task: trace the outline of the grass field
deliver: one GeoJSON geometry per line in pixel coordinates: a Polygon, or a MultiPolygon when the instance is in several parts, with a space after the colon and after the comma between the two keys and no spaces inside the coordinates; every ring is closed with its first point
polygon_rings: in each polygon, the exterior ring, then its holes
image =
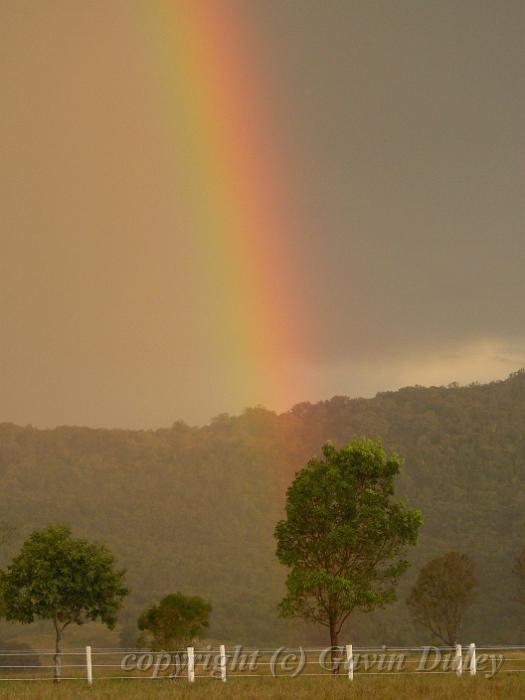
{"type": "Polygon", "coordinates": [[[492,679],[446,676],[417,676],[361,677],[350,683],[345,677],[301,678],[239,678],[224,684],[217,680],[203,679],[191,685],[184,681],[156,680],[99,680],[91,688],[83,681],[65,681],[58,687],[48,682],[5,682],[0,685],[0,697],[13,700],[40,699],[98,698],[112,700],[136,700],[174,698],[182,700],[345,700],[351,698],[373,700],[398,700],[404,698],[442,700],[465,700],[520,699],[525,697],[525,678],[523,674],[501,674],[492,679]]]}

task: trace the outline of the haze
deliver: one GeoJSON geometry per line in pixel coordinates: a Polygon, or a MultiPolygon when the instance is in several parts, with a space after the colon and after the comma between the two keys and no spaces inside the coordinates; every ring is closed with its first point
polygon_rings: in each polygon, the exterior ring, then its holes
{"type": "MultiPolygon", "coordinates": [[[[4,0],[0,6],[2,108],[0,112],[1,178],[0,420],[45,427],[66,424],[112,427],[159,427],[180,419],[201,424],[220,412],[236,413],[257,403],[282,412],[298,401],[326,399],[336,394],[365,395],[409,384],[465,383],[501,378],[525,364],[524,263],[525,5],[522,1],[385,2],[254,0],[229,3],[248,33],[255,34],[268,109],[283,138],[282,157],[289,170],[283,195],[294,205],[296,233],[290,258],[279,263],[301,273],[297,296],[310,332],[302,344],[283,344],[276,359],[243,356],[243,374],[239,378],[239,355],[227,352],[206,312],[208,302],[192,258],[199,259],[183,214],[183,195],[173,187],[178,173],[169,157],[172,141],[146,10],[149,1],[104,2],[4,0]],[[291,376],[293,390],[276,401],[274,385],[291,376]]],[[[283,296],[275,311],[294,324],[293,304],[283,296]]]]}

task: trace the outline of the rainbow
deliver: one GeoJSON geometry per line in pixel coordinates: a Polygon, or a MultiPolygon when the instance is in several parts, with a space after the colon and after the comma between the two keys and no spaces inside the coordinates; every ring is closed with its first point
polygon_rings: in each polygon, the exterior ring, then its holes
{"type": "Polygon", "coordinates": [[[273,406],[285,407],[299,395],[289,370],[290,361],[307,341],[305,310],[301,305],[302,281],[295,261],[298,242],[296,218],[287,198],[290,188],[289,174],[279,152],[283,138],[271,113],[272,95],[259,67],[257,40],[245,16],[240,14],[228,0],[161,0],[148,5],[151,44],[159,60],[170,136],[173,140],[174,186],[183,205],[194,257],[200,293],[207,301],[207,319],[218,355],[235,363],[238,386],[250,386],[251,402],[271,401],[273,406]]]}

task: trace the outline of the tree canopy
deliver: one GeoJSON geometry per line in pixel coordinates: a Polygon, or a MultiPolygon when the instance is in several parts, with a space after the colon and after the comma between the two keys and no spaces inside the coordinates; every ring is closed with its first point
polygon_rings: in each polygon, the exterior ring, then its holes
{"type": "Polygon", "coordinates": [[[288,591],[280,606],[282,615],[300,617],[328,627],[332,646],[336,646],[343,625],[355,609],[370,611],[395,600],[395,586],[399,577],[409,566],[404,552],[408,546],[416,543],[422,517],[419,511],[409,509],[405,503],[393,499],[394,479],[399,473],[401,460],[395,455],[387,455],[379,440],[355,439],[348,445],[338,450],[329,443],[323,449],[323,459],[312,459],[297,475],[287,494],[286,519],[278,523],[275,531],[278,559],[290,569],[286,582],[288,591]]]}
{"type": "Polygon", "coordinates": [[[139,644],[155,650],[173,650],[186,645],[202,635],[205,629],[209,627],[209,618],[211,611],[211,605],[198,596],[188,596],[178,592],[165,596],[157,605],[153,605],[142,613],[138,620],[138,627],[142,632],[139,644]]]}
{"type": "Polygon", "coordinates": [[[55,680],[60,680],[60,642],[62,634],[66,627],[73,623],[80,625],[89,620],[99,620],[111,628],[115,625],[121,604],[128,591],[124,584],[125,571],[115,569],[115,558],[104,545],[73,538],[69,527],[58,525],[33,532],[23,544],[20,552],[1,575],[0,584],[2,592],[5,619],[25,624],[33,622],[37,618],[52,620],[55,630],[56,645],[55,668],[55,680]]]}
{"type": "Polygon", "coordinates": [[[415,622],[423,626],[442,642],[450,646],[458,642],[465,613],[476,597],[476,587],[475,564],[467,555],[457,552],[449,552],[443,556],[431,560],[421,569],[407,601],[408,606],[415,622]]]}

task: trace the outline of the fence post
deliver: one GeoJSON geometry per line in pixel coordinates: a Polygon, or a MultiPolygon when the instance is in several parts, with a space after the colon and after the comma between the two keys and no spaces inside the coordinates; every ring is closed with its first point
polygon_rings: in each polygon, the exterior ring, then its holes
{"type": "Polygon", "coordinates": [[[461,644],[456,644],[455,661],[456,674],[457,676],[461,676],[462,675],[463,665],[462,660],[463,662],[462,653],[462,648],[461,644]]]}
{"type": "Polygon", "coordinates": [[[476,653],[476,646],[474,642],[469,645],[470,653],[469,668],[471,676],[475,676],[477,668],[476,653]]]}
{"type": "Polygon", "coordinates": [[[226,682],[227,678],[226,663],[226,659],[225,646],[221,644],[219,648],[220,654],[220,668],[221,678],[222,682],[226,682]]]}
{"type": "Polygon", "coordinates": [[[90,686],[93,682],[92,665],[92,651],[91,646],[86,646],[86,665],[87,681],[90,686]]]}
{"type": "Polygon", "coordinates": [[[194,664],[194,647],[187,647],[187,665],[188,681],[193,683],[195,679],[194,664]]]}
{"type": "Polygon", "coordinates": [[[348,670],[348,676],[349,680],[354,680],[354,675],[353,652],[353,645],[349,643],[346,647],[346,651],[348,670]]]}

